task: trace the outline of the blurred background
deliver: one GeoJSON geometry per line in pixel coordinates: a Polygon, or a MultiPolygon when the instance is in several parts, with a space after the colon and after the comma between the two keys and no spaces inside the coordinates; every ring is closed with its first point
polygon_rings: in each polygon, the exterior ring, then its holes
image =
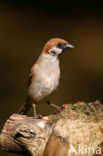
{"type": "MultiPolygon", "coordinates": [[[[92,101],[99,99],[103,104],[103,7],[102,0],[97,1],[95,0],[77,0],[79,1],[71,0],[55,0],[50,1],[44,0],[27,0],[23,1],[15,0],[10,0],[6,1],[0,1],[0,130],[2,129],[3,125],[6,120],[12,113],[16,113],[21,106],[24,102],[26,93],[28,74],[33,64],[39,56],[42,49],[45,43],[50,39],[56,37],[62,38],[66,40],[75,46],[75,49],[70,50],[65,52],[60,58],[61,70],[61,75],[60,84],[58,89],[55,93],[52,99],[53,103],[60,105],[66,103],[74,103],[79,101],[83,101],[87,102],[92,101]]],[[[46,105],[37,105],[37,113],[44,115],[48,115],[54,111],[51,107],[46,105]]],[[[10,154],[0,151],[0,155],[3,156],[9,155],[11,156],[15,154],[10,154]]],[[[31,111],[29,115],[32,115],[32,111],[31,111]]]]}

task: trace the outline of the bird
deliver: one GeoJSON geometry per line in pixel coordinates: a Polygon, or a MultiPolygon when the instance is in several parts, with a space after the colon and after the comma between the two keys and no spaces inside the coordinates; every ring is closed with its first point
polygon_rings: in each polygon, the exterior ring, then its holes
{"type": "Polygon", "coordinates": [[[33,106],[34,110],[34,117],[36,117],[37,116],[36,111],[36,105],[46,103],[57,108],[59,107],[51,102],[51,97],[52,95],[58,87],[59,84],[60,74],[59,56],[66,50],[72,48],[74,48],[74,46],[70,44],[65,40],[60,38],[54,38],[52,39],[51,39],[45,44],[39,57],[36,62],[32,67],[29,74],[29,77],[27,85],[27,94],[25,102],[20,109],[18,113],[21,114],[27,114],[31,106],[33,106]]]}

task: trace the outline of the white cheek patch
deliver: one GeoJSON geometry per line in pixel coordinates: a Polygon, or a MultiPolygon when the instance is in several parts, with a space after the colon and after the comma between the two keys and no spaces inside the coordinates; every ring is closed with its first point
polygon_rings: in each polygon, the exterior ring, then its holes
{"type": "Polygon", "coordinates": [[[59,48],[55,46],[51,48],[48,52],[52,52],[53,51],[57,53],[55,54],[60,54],[62,51],[63,50],[59,48]]]}

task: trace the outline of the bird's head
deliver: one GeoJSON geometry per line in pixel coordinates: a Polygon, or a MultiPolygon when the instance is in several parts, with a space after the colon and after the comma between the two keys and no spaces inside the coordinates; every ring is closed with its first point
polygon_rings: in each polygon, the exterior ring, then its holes
{"type": "Polygon", "coordinates": [[[67,49],[74,48],[74,46],[70,44],[66,41],[64,39],[56,38],[52,38],[54,39],[50,39],[45,45],[42,52],[49,55],[55,56],[59,56],[63,51],[67,49]]]}

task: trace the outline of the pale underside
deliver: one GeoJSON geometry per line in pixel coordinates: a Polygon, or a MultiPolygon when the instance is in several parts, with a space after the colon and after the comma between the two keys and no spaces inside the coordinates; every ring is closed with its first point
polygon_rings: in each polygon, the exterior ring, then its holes
{"type": "Polygon", "coordinates": [[[50,99],[51,94],[56,90],[59,83],[60,74],[59,61],[57,57],[55,56],[48,55],[46,54],[41,54],[37,62],[36,61],[36,65],[32,69],[33,77],[31,83],[28,88],[28,94],[30,98],[32,103],[41,103],[45,102],[50,99]]]}

